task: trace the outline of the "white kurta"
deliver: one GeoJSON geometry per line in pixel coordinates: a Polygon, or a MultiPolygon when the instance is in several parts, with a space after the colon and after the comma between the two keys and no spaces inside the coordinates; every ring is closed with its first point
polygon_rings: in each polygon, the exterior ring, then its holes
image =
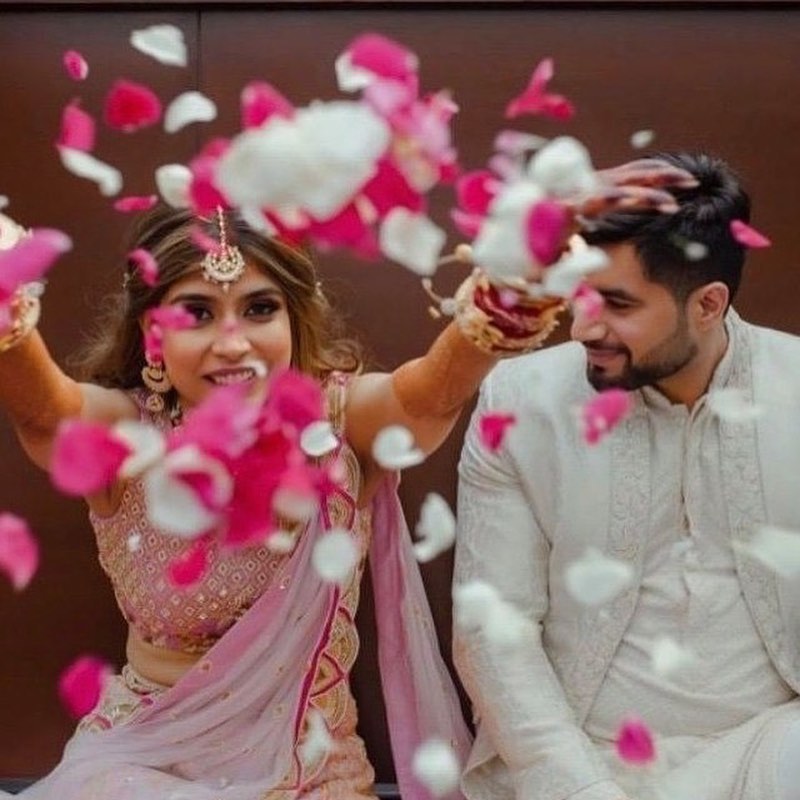
{"type": "MultiPolygon", "coordinates": [[[[672,800],[706,800],[765,800],[774,790],[774,757],[785,727],[800,714],[795,702],[800,666],[788,642],[798,635],[798,620],[791,611],[800,600],[800,586],[775,586],[774,577],[751,563],[741,563],[732,542],[750,534],[757,519],[800,528],[800,509],[777,480],[768,481],[775,512],[765,513],[757,443],[784,441],[787,448],[800,448],[798,425],[764,429],[760,442],[751,422],[736,430],[720,422],[703,401],[691,411],[671,405],[654,390],[639,391],[632,417],[596,449],[585,446],[576,429],[571,408],[591,396],[582,349],[574,343],[501,366],[485,384],[476,417],[488,410],[517,412],[520,422],[505,451],[492,457],[478,444],[473,426],[462,454],[456,582],[479,578],[493,584],[534,622],[522,652],[497,652],[478,635],[455,631],[455,659],[482,722],[463,787],[472,800],[516,797],[527,800],[618,800],[622,782],[638,800],[668,789],[672,800]],[[563,569],[591,545],[632,564],[637,584],[602,611],[581,608],[564,590],[563,569]],[[660,733],[658,778],[620,770],[609,745],[622,715],[635,711],[660,733]],[[669,681],[654,674],[649,661],[653,639],[666,634],[696,652],[695,662],[669,681]]],[[[734,387],[753,395],[752,352],[779,348],[789,361],[800,365],[799,340],[746,325],[730,312],[731,345],[715,374],[712,388],[734,387]]],[[[779,359],[765,367],[766,384],[786,377],[779,359]]],[[[800,386],[794,377],[785,408],[797,408],[800,386]]]]}

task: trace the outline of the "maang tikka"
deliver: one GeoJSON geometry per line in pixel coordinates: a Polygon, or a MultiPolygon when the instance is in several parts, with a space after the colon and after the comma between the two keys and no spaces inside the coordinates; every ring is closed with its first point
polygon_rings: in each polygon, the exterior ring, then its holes
{"type": "Polygon", "coordinates": [[[219,245],[217,249],[208,251],[201,262],[203,276],[207,281],[221,286],[223,290],[227,292],[231,283],[235,282],[243,275],[246,265],[240,249],[235,245],[228,245],[225,218],[222,207],[217,206],[216,210],[217,224],[219,232],[219,245]]]}

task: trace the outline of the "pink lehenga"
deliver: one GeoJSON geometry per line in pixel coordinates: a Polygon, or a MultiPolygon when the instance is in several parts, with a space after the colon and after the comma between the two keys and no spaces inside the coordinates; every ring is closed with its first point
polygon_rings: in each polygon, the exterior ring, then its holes
{"type": "MultiPolygon", "coordinates": [[[[349,687],[349,672],[359,647],[354,621],[364,560],[368,551],[375,597],[381,679],[398,782],[404,800],[421,800],[429,796],[410,771],[414,749],[430,736],[450,742],[463,764],[471,744],[455,690],[439,653],[431,615],[392,477],[387,478],[368,509],[357,509],[354,500],[359,478],[357,462],[345,444],[348,480],[303,530],[292,553],[279,558],[265,548],[237,551],[234,566],[217,557],[200,587],[181,597],[145,597],[163,571],[163,563],[186,545],[148,529],[140,486],[132,481],[122,506],[139,518],[138,546],[132,554],[126,528],[134,519],[118,513],[105,525],[95,519],[102,562],[113,579],[117,561],[147,553],[138,572],[124,571],[129,583],[113,581],[125,617],[157,646],[192,647],[186,639],[175,641],[164,619],[192,616],[194,642],[214,643],[172,688],[150,685],[128,667],[110,682],[98,709],[81,722],[55,771],[22,794],[26,800],[282,800],[293,798],[371,798],[373,774],[356,731],[356,709],[349,687]],[[354,535],[364,557],[348,583],[341,586],[321,581],[310,561],[316,540],[332,527],[344,527],[354,535]],[[214,631],[213,614],[205,613],[215,580],[245,593],[255,574],[263,583],[253,604],[222,634],[214,631]],[[309,731],[315,715],[321,715],[335,745],[331,751],[311,746],[309,731]],[[237,569],[251,581],[231,581],[231,572],[237,569]]],[[[220,596],[211,603],[219,617],[220,596]]],[[[248,604],[246,596],[232,602],[248,604]]]]}

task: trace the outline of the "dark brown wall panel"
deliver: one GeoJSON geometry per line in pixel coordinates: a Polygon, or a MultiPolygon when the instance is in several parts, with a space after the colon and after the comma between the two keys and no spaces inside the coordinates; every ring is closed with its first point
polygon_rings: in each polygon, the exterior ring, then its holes
{"type": "MultiPolygon", "coordinates": [[[[518,127],[548,136],[568,131],[585,141],[600,166],[637,156],[628,139],[636,129],[654,129],[658,148],[710,149],[739,167],[754,198],[754,223],[774,239],[774,248],[753,254],[738,306],[749,318],[797,333],[795,255],[800,244],[794,189],[800,161],[794,138],[800,127],[800,9],[790,4],[741,9],[696,4],[686,7],[594,2],[577,9],[569,4],[448,5],[396,4],[378,7],[233,6],[195,10],[187,3],[172,11],[92,9],[0,12],[0,61],[5,79],[0,89],[4,157],[0,158],[0,193],[11,197],[10,212],[26,223],[60,227],[74,235],[76,248],[52,273],[42,326],[60,359],[76,346],[113,275],[123,223],[93,186],[64,173],[52,148],[63,103],[80,93],[86,108],[97,112],[109,81],[121,75],[151,83],[166,100],[186,88],[199,88],[220,103],[220,119],[203,129],[194,126],[172,137],[150,130],[129,138],[103,131],[97,152],[123,169],[132,192],[148,192],[155,165],[187,159],[206,137],[233,134],[238,124],[238,93],[249,79],[270,80],[297,104],[336,95],[333,59],[356,33],[373,29],[401,40],[420,54],[424,88],[450,87],[461,107],[455,132],[466,167],[483,165],[507,101],[524,86],[535,62],[553,55],[558,70],[554,88],[575,100],[580,113],[568,126],[527,118],[518,127]],[[189,39],[192,63],[188,71],[159,66],[127,47],[128,31],[159,20],[179,23],[189,39]],[[60,55],[72,46],[85,52],[94,70],[87,84],[71,84],[60,71],[60,55]]],[[[38,774],[54,763],[71,725],[58,707],[53,688],[58,669],[77,653],[92,649],[120,662],[122,629],[94,557],[93,544],[80,503],[56,499],[46,479],[25,464],[7,425],[3,424],[0,507],[30,518],[44,546],[43,567],[30,589],[20,596],[0,584],[0,699],[5,733],[0,736],[0,775],[38,774]]],[[[353,326],[367,339],[377,364],[388,367],[419,352],[440,327],[429,319],[417,278],[399,267],[382,263],[364,264],[339,253],[319,258],[324,283],[346,306],[353,326]]],[[[354,677],[365,737],[382,780],[391,778],[369,622],[371,608],[368,591],[361,622],[365,650],[354,677]]],[[[412,527],[425,492],[438,491],[453,500],[460,428],[447,445],[424,465],[404,475],[403,494],[412,527]]],[[[423,568],[445,653],[449,652],[449,557],[423,568]]],[[[442,190],[434,197],[433,214],[444,223],[451,196],[442,190]]],[[[453,289],[461,275],[449,267],[436,279],[442,290],[453,289]]]]}

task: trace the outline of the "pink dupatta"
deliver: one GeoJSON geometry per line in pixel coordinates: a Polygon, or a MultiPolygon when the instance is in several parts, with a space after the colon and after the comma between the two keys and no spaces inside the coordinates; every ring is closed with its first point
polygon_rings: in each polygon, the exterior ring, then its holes
{"type": "MultiPolygon", "coordinates": [[[[183,678],[124,723],[101,732],[78,733],[68,744],[61,762],[53,772],[21,795],[27,800],[258,800],[271,791],[276,798],[302,797],[304,777],[287,784],[286,780],[297,767],[296,735],[308,701],[309,666],[330,632],[327,623],[338,601],[338,588],[319,579],[309,560],[316,540],[325,531],[325,515],[320,514],[307,530],[269,588],[245,614],[183,678]]],[[[386,479],[373,502],[373,534],[370,557],[376,605],[381,677],[397,774],[403,800],[427,800],[429,794],[413,777],[410,765],[415,748],[433,735],[450,742],[464,763],[471,740],[460,712],[458,697],[440,655],[426,597],[392,479],[386,479]]]]}

